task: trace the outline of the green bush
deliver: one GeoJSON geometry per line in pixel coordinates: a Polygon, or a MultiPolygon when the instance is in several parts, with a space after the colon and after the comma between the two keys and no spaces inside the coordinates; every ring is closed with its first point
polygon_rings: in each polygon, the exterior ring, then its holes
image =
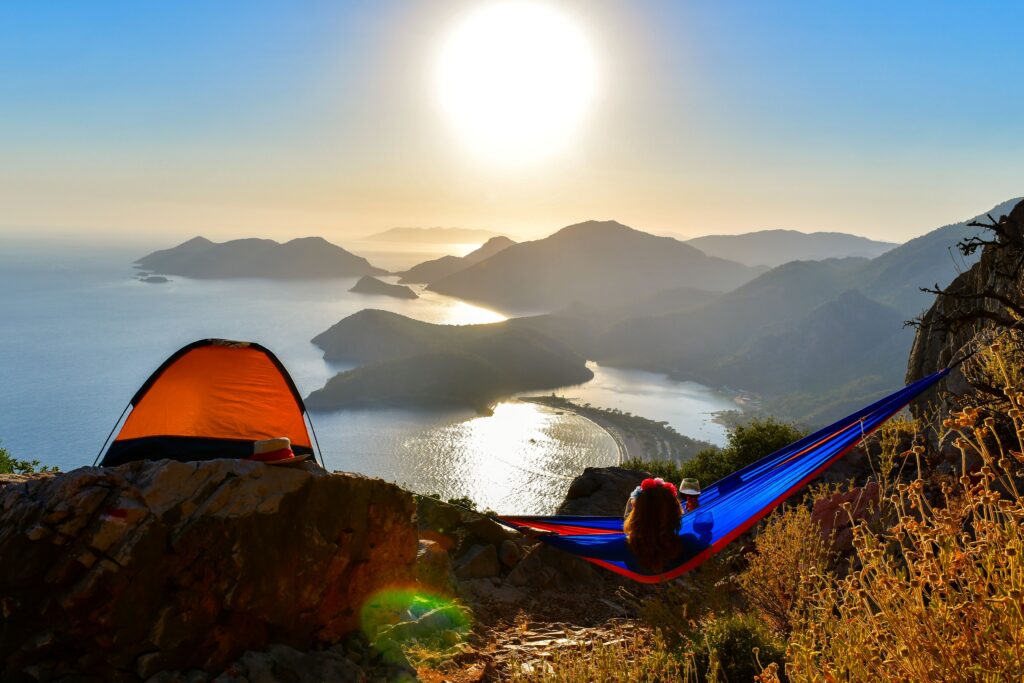
{"type": "Polygon", "coordinates": [[[14,458],[5,448],[0,447],[0,474],[27,474],[39,471],[57,471],[56,467],[41,467],[39,460],[22,460],[14,458]]]}
{"type": "Polygon", "coordinates": [[[691,635],[690,644],[698,670],[704,674],[704,680],[751,681],[769,664],[776,663],[781,671],[785,658],[785,645],[756,615],[741,613],[732,613],[721,617],[706,619],[691,635]]]}
{"type": "Polygon", "coordinates": [[[673,461],[647,461],[637,458],[633,458],[624,461],[620,466],[626,469],[650,472],[654,477],[661,477],[667,481],[678,482],[682,477],[681,465],[673,461]]]}
{"type": "Polygon", "coordinates": [[[670,481],[677,482],[683,478],[696,478],[705,486],[714,482],[803,437],[805,433],[794,425],[768,418],[751,420],[748,424],[737,426],[731,430],[725,448],[709,448],[701,450],[690,460],[681,464],[671,461],[647,461],[632,459],[623,462],[622,467],[646,471],[670,481]]]}

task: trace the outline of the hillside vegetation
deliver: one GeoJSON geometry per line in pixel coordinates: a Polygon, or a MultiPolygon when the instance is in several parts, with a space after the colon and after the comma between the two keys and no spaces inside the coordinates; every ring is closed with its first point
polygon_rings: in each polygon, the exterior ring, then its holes
{"type": "Polygon", "coordinates": [[[337,375],[307,398],[310,408],[329,409],[399,405],[428,406],[467,406],[485,414],[498,399],[522,391],[544,389],[585,382],[594,376],[586,366],[586,359],[562,343],[536,330],[517,325],[444,326],[424,323],[381,311],[363,311],[342,321],[314,340],[330,359],[365,364],[361,367],[337,375]]]}

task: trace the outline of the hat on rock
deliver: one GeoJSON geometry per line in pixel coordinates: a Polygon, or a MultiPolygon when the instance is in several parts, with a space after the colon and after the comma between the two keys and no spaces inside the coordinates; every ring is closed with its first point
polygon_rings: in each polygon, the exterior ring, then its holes
{"type": "Polygon", "coordinates": [[[286,437],[280,437],[256,441],[253,444],[253,454],[250,459],[274,465],[300,462],[306,460],[309,456],[308,454],[296,456],[292,450],[290,439],[286,437]]]}

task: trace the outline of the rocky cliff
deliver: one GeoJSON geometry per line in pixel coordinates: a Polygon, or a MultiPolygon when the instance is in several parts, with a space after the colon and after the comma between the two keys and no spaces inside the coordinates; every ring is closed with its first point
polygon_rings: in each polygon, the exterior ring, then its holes
{"type": "MultiPolygon", "coordinates": [[[[332,646],[357,631],[380,590],[415,583],[417,543],[412,496],[394,485],[356,475],[326,472],[311,463],[282,467],[232,460],[217,460],[203,463],[137,462],[114,468],[83,468],[59,475],[0,477],[0,610],[0,679],[141,681],[167,670],[186,670],[215,675],[244,660],[240,670],[332,646]]],[[[316,665],[334,671],[342,655],[325,652],[316,665]]]]}
{"type": "MultiPolygon", "coordinates": [[[[907,382],[914,381],[945,367],[971,350],[975,341],[991,338],[995,332],[1014,324],[1024,313],[1024,202],[1019,202],[1008,215],[994,217],[994,226],[983,235],[967,244],[982,250],[980,260],[954,280],[921,318],[908,363],[907,382]]],[[[947,384],[950,390],[959,393],[968,389],[960,372],[955,372],[947,384]]]]}

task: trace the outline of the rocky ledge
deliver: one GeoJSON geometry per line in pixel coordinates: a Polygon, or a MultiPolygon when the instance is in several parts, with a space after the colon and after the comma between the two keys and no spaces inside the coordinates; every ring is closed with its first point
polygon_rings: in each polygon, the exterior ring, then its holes
{"type": "Polygon", "coordinates": [[[192,681],[270,666],[276,661],[316,652],[316,671],[359,671],[343,662],[336,645],[358,631],[381,590],[415,584],[417,544],[413,496],[393,485],[356,475],[326,472],[312,463],[278,467],[236,460],[217,460],[203,463],[139,462],[109,469],[83,468],[59,475],[0,477],[0,664],[1,680],[179,680],[166,671],[193,671],[192,681]]]}

